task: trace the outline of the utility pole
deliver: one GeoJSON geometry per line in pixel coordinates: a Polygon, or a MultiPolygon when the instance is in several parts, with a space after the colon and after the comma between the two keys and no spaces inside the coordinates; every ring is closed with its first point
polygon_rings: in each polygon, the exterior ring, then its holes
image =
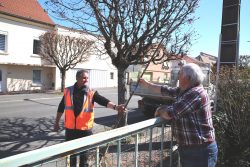
{"type": "Polygon", "coordinates": [[[231,67],[233,66],[238,67],[239,55],[239,46],[240,26],[240,8],[241,0],[223,0],[221,30],[218,57],[217,66],[216,87],[216,96],[214,102],[215,102],[214,106],[215,112],[217,108],[217,91],[219,79],[219,75],[220,67],[223,66],[227,66],[231,67]]]}
{"type": "Polygon", "coordinates": [[[217,70],[221,65],[234,66],[238,66],[239,53],[239,49],[240,23],[240,8],[241,0],[223,0],[222,21],[221,26],[220,45],[218,63],[217,70]]]}

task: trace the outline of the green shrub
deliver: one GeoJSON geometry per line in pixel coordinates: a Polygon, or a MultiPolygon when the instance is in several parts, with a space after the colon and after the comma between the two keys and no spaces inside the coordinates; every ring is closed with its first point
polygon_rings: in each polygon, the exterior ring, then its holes
{"type": "Polygon", "coordinates": [[[222,68],[218,74],[219,78],[217,89],[217,107],[216,111],[214,115],[214,123],[216,130],[216,137],[219,149],[218,160],[217,166],[222,167],[245,167],[250,166],[250,75],[249,70],[245,69],[227,68],[222,68]]]}

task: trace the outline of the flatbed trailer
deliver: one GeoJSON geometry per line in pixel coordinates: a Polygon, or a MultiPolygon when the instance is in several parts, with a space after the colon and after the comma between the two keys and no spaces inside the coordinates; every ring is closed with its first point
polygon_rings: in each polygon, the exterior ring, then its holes
{"type": "MultiPolygon", "coordinates": [[[[137,82],[134,81],[130,82],[129,92],[142,97],[142,99],[140,100],[138,100],[138,107],[141,112],[148,118],[153,118],[156,108],[160,106],[161,105],[170,105],[175,102],[175,97],[168,96],[164,96],[160,94],[158,94],[149,89],[146,89],[142,88],[138,85],[136,89],[137,82]]],[[[203,71],[203,72],[206,76],[206,78],[203,84],[204,87],[208,92],[210,96],[210,98],[213,99],[212,97],[213,91],[213,86],[214,85],[210,84],[210,68],[205,67],[201,67],[203,71]]],[[[155,83],[158,84],[166,84],[171,87],[176,86],[177,80],[177,76],[175,77],[171,77],[171,81],[169,82],[172,84],[162,83],[155,83]]],[[[212,100],[211,105],[212,107],[213,105],[213,100],[212,100]]],[[[179,72],[174,71],[175,74],[179,72]]]]}
{"type": "Polygon", "coordinates": [[[152,91],[148,89],[144,89],[139,86],[136,89],[136,82],[131,82],[130,85],[130,93],[134,92],[134,95],[137,95],[142,97],[142,99],[140,100],[138,100],[138,107],[143,114],[148,118],[153,118],[156,108],[160,106],[161,105],[168,105],[172,104],[175,100],[175,98],[173,97],[167,96],[163,96],[160,94],[155,93],[152,91]]]}

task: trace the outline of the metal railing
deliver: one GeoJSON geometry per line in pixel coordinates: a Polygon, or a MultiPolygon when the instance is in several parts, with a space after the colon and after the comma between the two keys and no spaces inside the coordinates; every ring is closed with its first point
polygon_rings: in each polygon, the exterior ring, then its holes
{"type": "Polygon", "coordinates": [[[136,166],[134,167],[143,166],[173,166],[173,139],[171,133],[171,126],[162,121],[158,118],[154,118],[145,121],[123,127],[100,133],[90,136],[70,141],[39,149],[23,153],[2,159],[0,159],[0,166],[6,167],[29,166],[47,166],[45,167],[54,166],[68,166],[69,162],[69,156],[79,156],[84,151],[88,151],[89,162],[90,166],[102,167],[103,166],[136,166]],[[108,148],[108,152],[106,153],[102,152],[108,148]]]}

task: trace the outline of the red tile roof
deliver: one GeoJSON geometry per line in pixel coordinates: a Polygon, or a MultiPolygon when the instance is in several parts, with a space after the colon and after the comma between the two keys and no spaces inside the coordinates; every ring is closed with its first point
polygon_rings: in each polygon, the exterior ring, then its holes
{"type": "Polygon", "coordinates": [[[48,15],[36,0],[0,0],[0,13],[4,14],[9,15],[27,20],[53,25],[55,25],[54,23],[48,15]]]}

